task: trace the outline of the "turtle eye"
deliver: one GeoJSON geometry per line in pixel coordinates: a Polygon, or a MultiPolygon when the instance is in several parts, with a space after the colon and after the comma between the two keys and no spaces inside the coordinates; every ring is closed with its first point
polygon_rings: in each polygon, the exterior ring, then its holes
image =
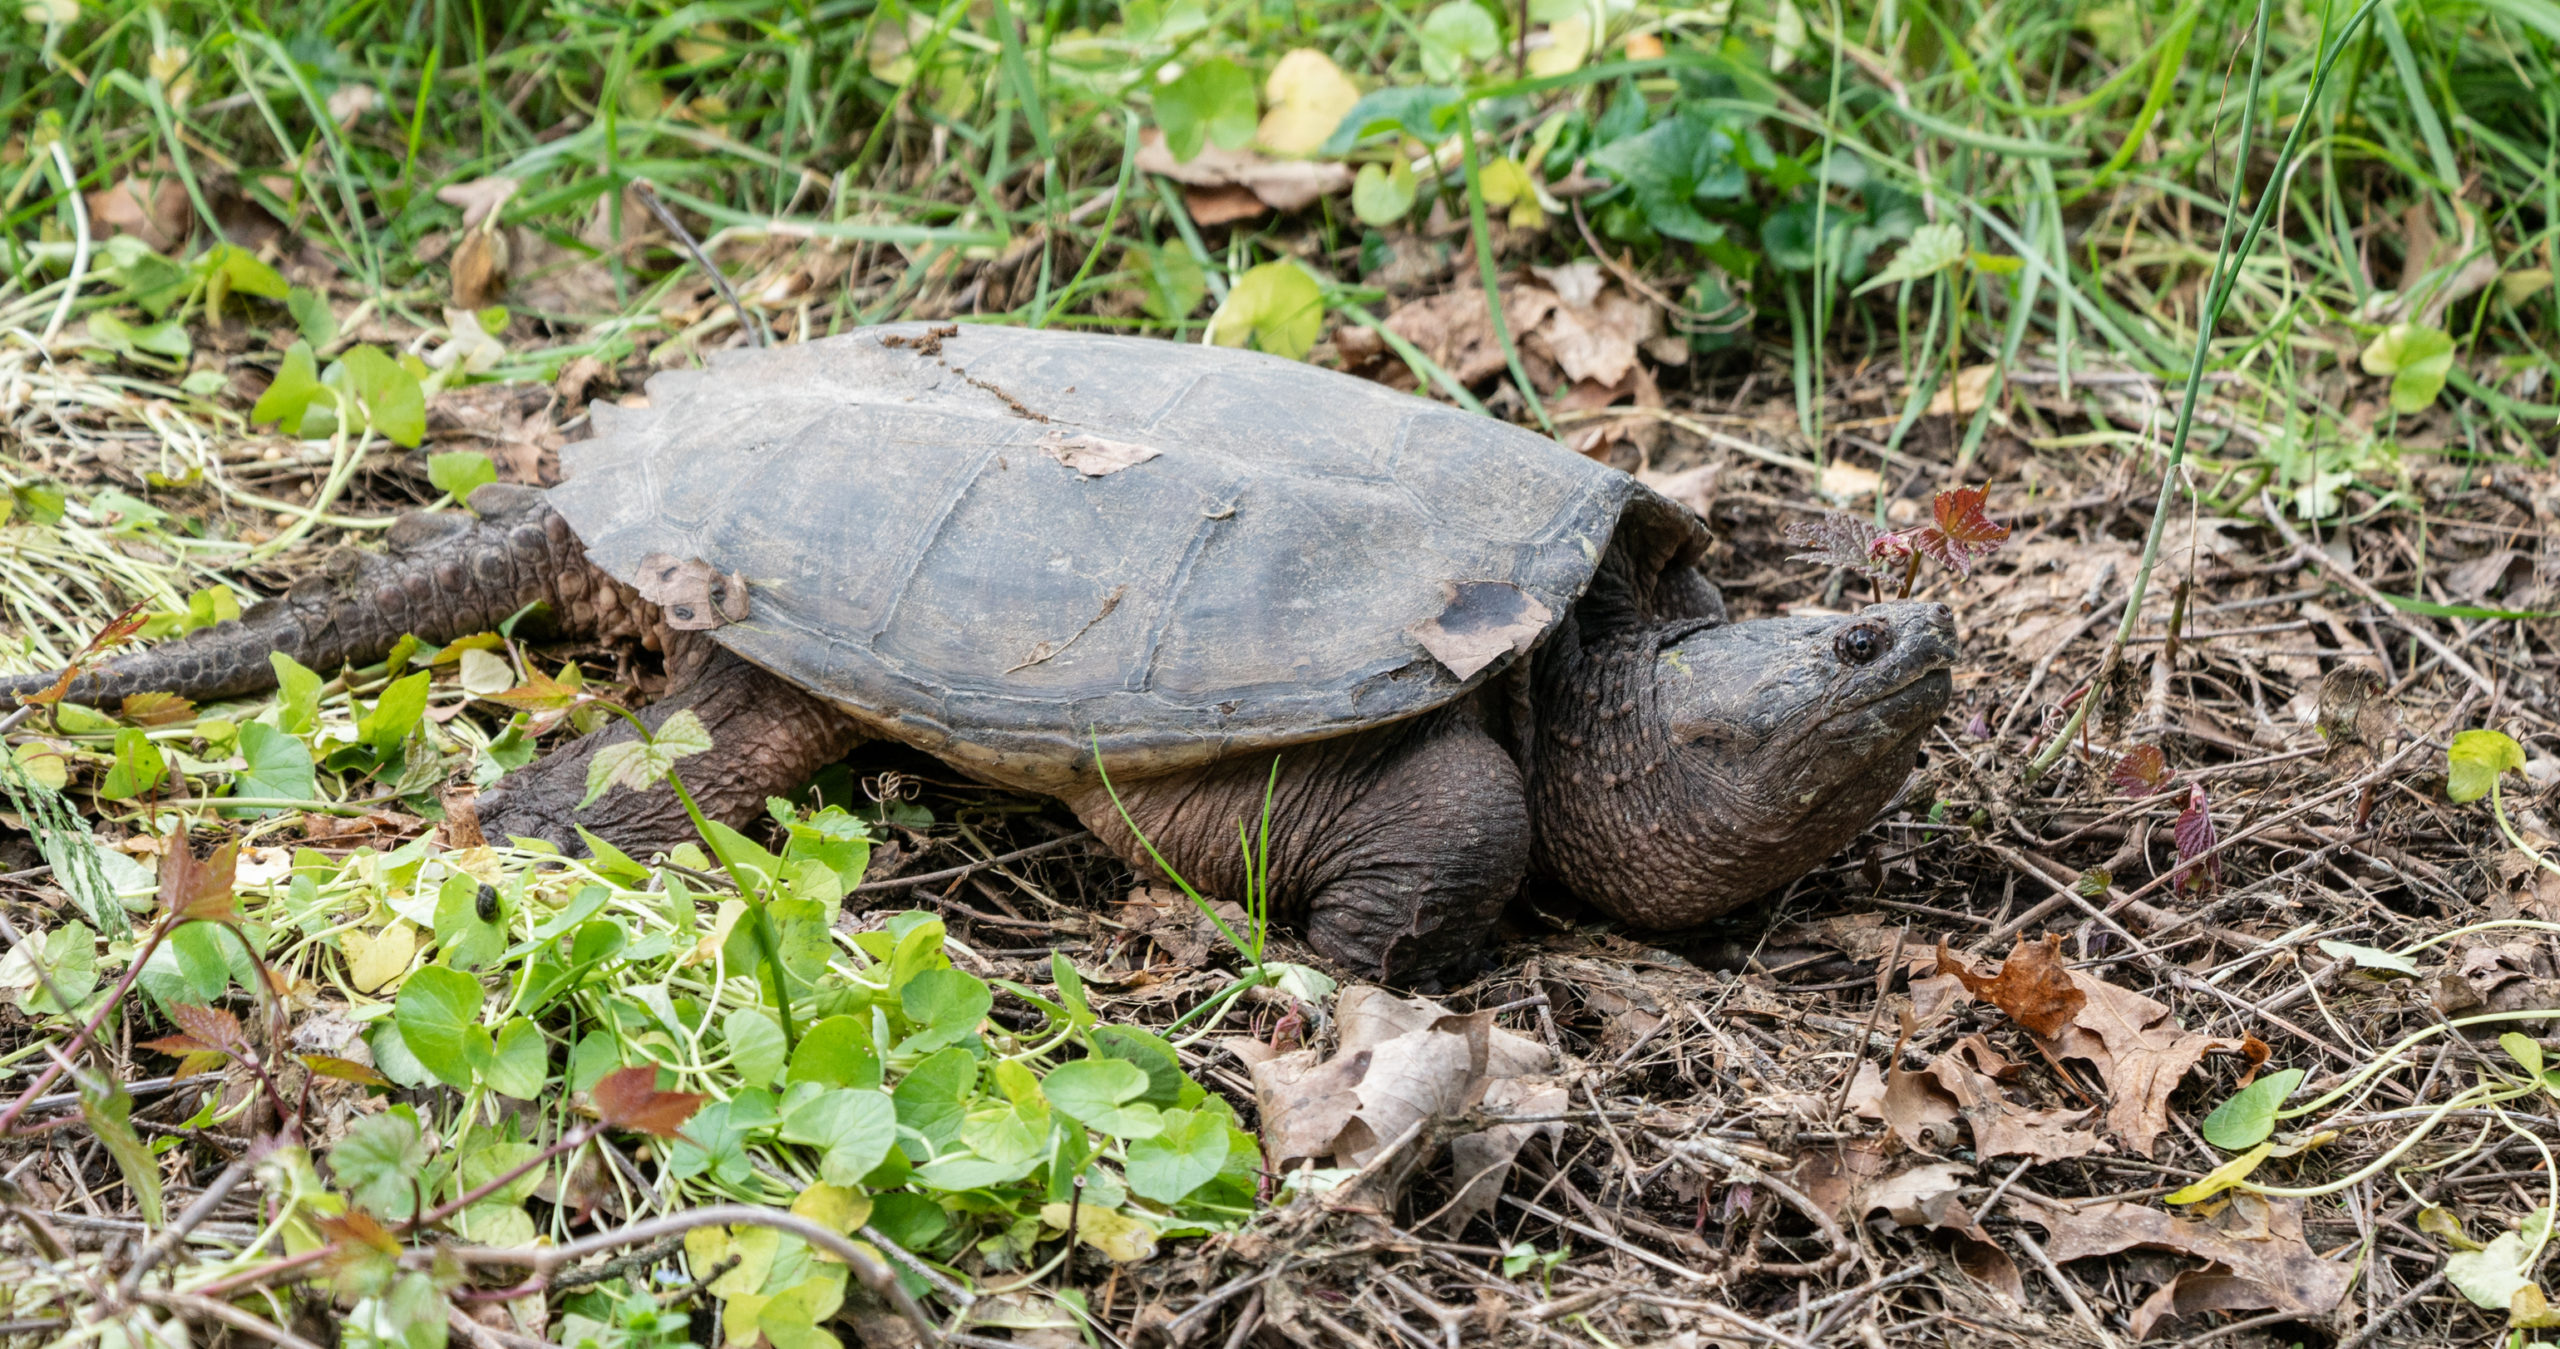
{"type": "Polygon", "coordinates": [[[1835,651],[1843,662],[1852,665],[1866,665],[1878,659],[1890,649],[1893,639],[1890,627],[1869,621],[1843,630],[1835,640],[1835,651]]]}

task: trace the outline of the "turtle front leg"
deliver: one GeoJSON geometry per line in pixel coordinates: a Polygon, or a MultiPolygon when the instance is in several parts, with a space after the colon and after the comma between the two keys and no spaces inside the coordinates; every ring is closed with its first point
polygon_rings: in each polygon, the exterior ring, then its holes
{"type": "MultiPolygon", "coordinates": [[[[687,672],[671,693],[639,714],[653,732],[680,709],[694,712],[711,736],[712,749],[679,761],[678,772],[706,818],[737,828],[764,812],[766,798],[799,789],[823,767],[845,756],[862,738],[853,721],[837,709],[725,650],[716,649],[687,672]]],[[[573,855],[585,850],[575,831],[579,826],[639,857],[698,838],[675,793],[662,784],[640,793],[618,786],[581,812],[590,763],[602,748],[634,739],[630,725],[618,719],[513,773],[472,804],[481,836],[495,844],[516,836],[549,840],[573,855]]]]}
{"type": "Polygon", "coordinates": [[[1530,853],[1523,783],[1513,763],[1466,708],[1454,708],[1376,731],[1264,753],[1244,753],[1194,771],[1118,783],[1119,806],[1098,783],[1065,798],[1085,824],[1144,876],[1161,874],[1128,828],[1132,820],[1168,865],[1204,894],[1239,900],[1248,891],[1238,823],[1258,838],[1267,784],[1271,790],[1268,881],[1275,917],[1299,925],[1312,947],[1359,977],[1427,987],[1476,958],[1504,906],[1519,891],[1530,853]]]}

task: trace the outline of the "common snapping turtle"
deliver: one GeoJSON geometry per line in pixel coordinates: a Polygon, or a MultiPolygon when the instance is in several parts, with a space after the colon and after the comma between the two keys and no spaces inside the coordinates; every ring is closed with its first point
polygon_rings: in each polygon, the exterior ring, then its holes
{"type": "MultiPolygon", "coordinates": [[[[595,405],[596,437],[568,448],[560,487],[484,486],[461,513],[404,517],[379,555],[352,554],[241,617],[83,675],[69,696],[89,703],[154,689],[207,700],[271,686],[270,649],[324,670],[380,658],[404,632],[439,641],[488,630],[539,601],[554,632],[663,645],[673,679],[647,721],[691,707],[716,740],[682,769],[706,812],[735,825],[868,738],[900,740],[986,782],[1058,796],[1133,867],[1153,870],[1096,772],[1098,766],[1163,860],[1209,894],[1244,891],[1237,822],[1258,817],[1277,756],[1269,893],[1318,950],[1367,976],[1423,980],[1471,953],[1531,872],[1645,928],[1689,925],[1771,892],[1846,844],[1899,789],[1951,691],[1952,619],[1943,605],[1880,603],[1855,616],[1732,621],[1698,566],[1710,542],[1701,520],[1629,478],[1530,433],[1359,380],[1254,353],[1116,337],[909,324],[715,359],[710,370],[656,376],[644,411],[595,405]]],[[[528,766],[476,801],[480,831],[577,845],[573,823],[633,850],[672,846],[692,831],[668,792],[617,790],[578,812],[591,755],[629,732],[616,724],[528,766]]]]}

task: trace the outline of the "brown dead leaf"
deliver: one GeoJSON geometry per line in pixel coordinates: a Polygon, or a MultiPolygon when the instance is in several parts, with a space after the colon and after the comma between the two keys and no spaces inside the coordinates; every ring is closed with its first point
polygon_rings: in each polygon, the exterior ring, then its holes
{"type": "Polygon", "coordinates": [[[1924,409],[1926,415],[1967,415],[1979,409],[1985,399],[1995,368],[1992,364],[1984,364],[1962,368],[1951,383],[1941,383],[1924,409]]]}
{"type": "Polygon", "coordinates": [[[464,213],[462,228],[469,231],[476,228],[515,194],[521,184],[518,179],[502,175],[492,175],[440,188],[435,195],[438,202],[461,209],[464,213]]]}
{"type": "Polygon", "coordinates": [[[1112,439],[1088,433],[1070,433],[1064,430],[1051,430],[1036,443],[1044,453],[1088,478],[1105,476],[1158,457],[1162,452],[1156,447],[1112,439]]]}
{"type": "Polygon", "coordinates": [[[1246,190],[1266,206],[1283,212],[1303,209],[1324,196],[1347,191],[1352,183],[1352,169],[1340,163],[1299,160],[1272,160],[1250,151],[1209,144],[1190,160],[1177,162],[1165,147],[1160,132],[1150,129],[1143,134],[1136,167],[1196,188],[1238,187],[1246,190]]]}
{"type": "Polygon", "coordinates": [[[476,229],[464,232],[454,250],[450,267],[451,303],[455,308],[476,311],[494,304],[507,290],[509,251],[505,233],[494,230],[476,229]]]}
{"type": "Polygon", "coordinates": [[[1554,292],[1558,302],[1543,324],[1523,340],[1544,345],[1549,356],[1570,379],[1608,386],[1619,385],[1636,366],[1640,348],[1662,332],[1662,316],[1658,306],[1613,287],[1598,261],[1585,261],[1554,267],[1536,267],[1531,270],[1554,292]]]}
{"type": "Polygon", "coordinates": [[[2351,1266],[2321,1258],[2304,1242],[2301,1201],[2235,1193],[2230,1203],[2205,1220],[2189,1219],[2128,1202],[2110,1202],[2074,1210],[2019,1196],[2007,1200],[2012,1213],[2049,1231],[2047,1253],[2057,1264],[2139,1248],[2168,1250],[2211,1262],[2207,1267],[2180,1272],[2135,1311],[2130,1328],[2136,1339],[2147,1337],[2159,1320],[2205,1310],[2272,1310],[2317,1317],[2334,1309],[2350,1284],[2351,1266]]]}
{"type": "MultiPolygon", "coordinates": [[[[1504,370],[1507,361],[1492,331],[1490,313],[1481,289],[1460,288],[1402,305],[1387,315],[1386,329],[1408,341],[1463,384],[1475,384],[1504,370]]],[[[1529,332],[1542,322],[1557,304],[1555,293],[1541,286],[1519,285],[1503,291],[1504,319],[1513,333],[1529,332]]]]}
{"type": "Polygon", "coordinates": [[[1902,1226],[1969,1228],[1971,1211],[1960,1202],[1960,1189],[1972,1178],[1974,1167],[1961,1162],[1941,1162],[1919,1166],[1871,1183],[1858,1194],[1851,1218],[1861,1218],[1880,1207],[1902,1226]]]}
{"type": "Polygon", "coordinates": [[[129,175],[106,188],[86,193],[86,205],[94,227],[106,235],[125,234],[138,236],[155,251],[167,253],[189,236],[194,220],[191,203],[181,182],[172,175],[155,174],[147,176],[129,175]]]}
{"type": "Polygon", "coordinates": [[[2073,982],[2061,956],[2061,937],[2048,934],[2040,943],[2030,943],[2023,935],[1997,973],[1988,979],[1978,976],[1941,946],[1935,972],[1955,975],[1974,996],[1990,1001],[2013,1020],[2049,1040],[2060,1034],[2086,1004],[2086,996],[2073,982]]]}
{"type": "Polygon", "coordinates": [[[1885,1175],[1891,1165],[1885,1154],[1890,1141],[1879,1138],[1856,1140],[1832,1147],[1809,1147],[1797,1173],[1798,1185],[1822,1211],[1846,1219],[1848,1205],[1872,1183],[1885,1175]]]}
{"type": "Polygon", "coordinates": [[[1400,998],[1375,987],[1357,986],[1345,991],[1335,1009],[1340,1043],[1330,1059],[1308,1049],[1272,1056],[1251,1065],[1266,1158],[1275,1171],[1308,1164],[1362,1167],[1416,1124],[1453,1121],[1471,1110],[1495,1117],[1487,1136],[1454,1151],[1462,1192],[1452,1211],[1472,1217],[1498,1195],[1519,1147],[1535,1134],[1557,1132],[1553,1124],[1503,1125],[1500,1115],[1554,1113],[1564,1105],[1559,1091],[1532,1078],[1552,1067],[1552,1056],[1541,1044],[1493,1026],[1491,1013],[1452,1014],[1429,998],[1400,998]]]}
{"type": "Polygon", "coordinates": [[[1469,679],[1505,655],[1526,650],[1546,629],[1553,613],[1543,602],[1505,581],[1469,581],[1444,583],[1446,603],[1442,611],[1407,631],[1459,681],[1469,679]]]}
{"type": "Polygon", "coordinates": [[[1253,219],[1269,213],[1271,208],[1250,190],[1241,186],[1221,185],[1207,187],[1193,186],[1184,188],[1184,205],[1196,224],[1206,227],[1253,219]]]}

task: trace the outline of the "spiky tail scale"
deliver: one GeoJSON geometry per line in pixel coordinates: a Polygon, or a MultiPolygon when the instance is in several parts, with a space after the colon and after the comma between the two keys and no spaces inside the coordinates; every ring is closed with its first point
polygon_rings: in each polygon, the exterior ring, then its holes
{"type": "MultiPolygon", "coordinates": [[[[406,633],[437,642],[494,629],[527,606],[542,601],[551,609],[547,631],[563,636],[626,637],[645,635],[656,624],[655,608],[590,564],[570,527],[534,489],[494,483],[471,495],[476,518],[455,514],[409,515],[393,525],[382,554],[342,553],[320,574],[304,578],[281,597],[259,602],[242,616],[103,664],[74,679],[66,699],[95,706],[142,692],[168,692],[201,701],[261,692],[277,682],[268,654],[282,651],[307,667],[325,672],[378,660],[406,633]]],[[[0,709],[52,686],[56,674],[0,678],[0,709]]]]}

